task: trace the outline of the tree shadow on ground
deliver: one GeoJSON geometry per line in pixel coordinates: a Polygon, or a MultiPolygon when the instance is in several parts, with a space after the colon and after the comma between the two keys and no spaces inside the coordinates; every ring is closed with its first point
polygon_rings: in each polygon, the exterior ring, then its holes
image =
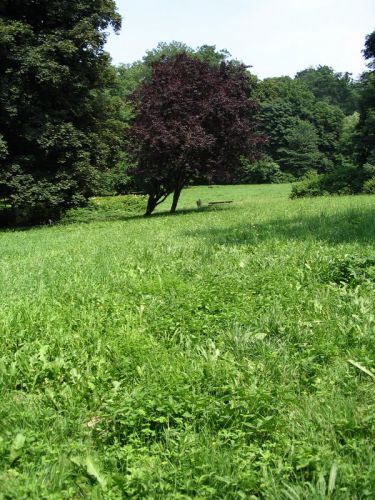
{"type": "Polygon", "coordinates": [[[186,232],[186,236],[195,236],[206,240],[209,244],[232,245],[256,245],[267,240],[275,239],[287,242],[291,240],[307,240],[322,241],[333,245],[345,243],[364,243],[368,244],[375,243],[375,207],[370,207],[346,210],[339,213],[332,214],[325,212],[315,215],[308,214],[287,218],[278,218],[258,223],[244,223],[223,228],[209,228],[186,232]]]}
{"type": "Polygon", "coordinates": [[[150,220],[162,218],[171,218],[191,214],[203,214],[208,212],[223,211],[228,210],[232,207],[208,207],[182,209],[178,210],[174,213],[172,213],[168,210],[156,212],[149,216],[147,216],[143,213],[128,213],[124,212],[112,213],[99,212],[90,214],[90,217],[79,217],[75,218],[74,216],[58,223],[60,225],[68,225],[80,223],[107,222],[141,220],[150,220]]]}
{"type": "Polygon", "coordinates": [[[156,212],[150,217],[171,217],[190,214],[192,213],[199,214],[203,214],[209,212],[225,211],[233,209],[233,205],[229,206],[204,206],[200,208],[193,208],[179,209],[175,213],[171,213],[168,211],[156,212]]]}
{"type": "Polygon", "coordinates": [[[0,226],[0,233],[19,232],[24,232],[30,230],[69,226],[77,224],[88,224],[102,222],[124,222],[136,220],[149,220],[163,218],[176,217],[191,214],[203,214],[210,212],[230,210],[233,207],[217,207],[205,206],[207,207],[183,209],[178,210],[173,214],[166,210],[166,211],[157,212],[147,217],[142,213],[129,213],[118,211],[115,213],[108,213],[100,211],[96,212],[92,211],[86,215],[74,217],[74,215],[70,217],[57,222],[56,223],[25,226],[4,227],[0,226]]]}

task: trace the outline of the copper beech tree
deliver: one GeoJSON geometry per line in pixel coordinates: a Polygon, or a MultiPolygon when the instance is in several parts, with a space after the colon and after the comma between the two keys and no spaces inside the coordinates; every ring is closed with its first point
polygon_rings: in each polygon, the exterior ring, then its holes
{"type": "Polygon", "coordinates": [[[171,212],[175,212],[181,192],[184,186],[195,178],[213,177],[230,178],[239,166],[241,157],[255,158],[263,140],[255,131],[257,123],[257,104],[250,98],[255,84],[247,72],[245,66],[230,62],[223,62],[215,66],[185,53],[181,53],[172,57],[165,57],[153,63],[150,78],[144,81],[132,97],[134,112],[128,135],[129,149],[137,161],[137,166],[133,173],[138,184],[148,195],[147,215],[151,215],[157,205],[173,193],[171,212]]]}

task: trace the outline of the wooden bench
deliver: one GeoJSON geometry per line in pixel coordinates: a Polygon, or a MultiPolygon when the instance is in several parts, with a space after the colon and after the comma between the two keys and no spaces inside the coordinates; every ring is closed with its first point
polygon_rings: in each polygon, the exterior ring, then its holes
{"type": "MultiPolygon", "coordinates": [[[[225,201],[209,202],[208,205],[209,206],[225,204],[228,204],[233,203],[233,200],[229,200],[231,201],[225,201]]],[[[203,207],[203,203],[201,199],[198,199],[196,202],[198,209],[202,208],[203,207]]]]}
{"type": "Polygon", "coordinates": [[[233,200],[229,200],[231,201],[223,201],[209,202],[208,205],[213,205],[224,204],[228,204],[233,203],[233,200]]]}

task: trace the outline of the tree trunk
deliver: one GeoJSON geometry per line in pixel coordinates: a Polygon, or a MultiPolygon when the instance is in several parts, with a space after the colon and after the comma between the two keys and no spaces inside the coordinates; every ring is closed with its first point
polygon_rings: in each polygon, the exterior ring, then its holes
{"type": "Polygon", "coordinates": [[[145,216],[151,216],[152,212],[153,212],[157,205],[157,200],[155,196],[151,195],[150,194],[148,200],[147,204],[147,208],[146,211],[145,216]]]}
{"type": "Polygon", "coordinates": [[[175,213],[181,192],[182,188],[178,188],[174,191],[173,195],[173,199],[170,211],[170,213],[175,213]]]}

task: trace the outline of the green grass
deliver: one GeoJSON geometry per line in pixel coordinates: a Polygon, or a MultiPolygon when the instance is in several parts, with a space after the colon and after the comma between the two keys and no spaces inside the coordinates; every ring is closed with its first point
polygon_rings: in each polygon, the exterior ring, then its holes
{"type": "Polygon", "coordinates": [[[63,224],[23,231],[0,232],[0,498],[208,498],[341,499],[375,497],[375,305],[375,204],[372,196],[288,200],[290,186],[269,186],[199,187],[184,190],[178,215],[165,215],[168,204],[161,206],[157,215],[147,219],[119,208],[125,199],[99,200],[102,208],[72,214],[63,224]],[[215,209],[195,210],[198,197],[207,205],[208,201],[233,200],[234,204],[215,209]]]}

